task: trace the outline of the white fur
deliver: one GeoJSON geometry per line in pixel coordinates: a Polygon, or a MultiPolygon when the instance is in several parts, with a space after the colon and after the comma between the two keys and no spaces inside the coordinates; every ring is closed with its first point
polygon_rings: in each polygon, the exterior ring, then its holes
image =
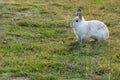
{"type": "Polygon", "coordinates": [[[77,38],[77,41],[82,40],[80,41],[85,41],[86,39],[91,38],[95,39],[99,41],[108,39],[109,37],[109,31],[105,24],[102,22],[97,20],[85,21],[84,17],[82,15],[82,19],[79,19],[79,17],[75,17],[72,22],[72,27],[75,34],[77,38]],[[78,20],[78,22],[75,21],[78,20]]]}

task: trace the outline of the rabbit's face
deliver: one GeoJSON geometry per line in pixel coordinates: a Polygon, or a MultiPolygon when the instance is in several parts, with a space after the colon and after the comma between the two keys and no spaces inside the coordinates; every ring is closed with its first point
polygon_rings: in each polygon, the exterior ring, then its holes
{"type": "Polygon", "coordinates": [[[72,28],[75,28],[80,27],[80,24],[85,21],[83,15],[82,17],[81,11],[82,10],[78,9],[77,14],[78,16],[73,19],[72,24],[72,28]]]}
{"type": "Polygon", "coordinates": [[[72,22],[72,27],[74,28],[78,27],[81,21],[79,18],[80,17],[75,17],[72,22]]]}

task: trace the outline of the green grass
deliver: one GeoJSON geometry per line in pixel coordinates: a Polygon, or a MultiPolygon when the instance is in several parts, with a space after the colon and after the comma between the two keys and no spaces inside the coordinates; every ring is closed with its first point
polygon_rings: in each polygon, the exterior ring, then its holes
{"type": "Polygon", "coordinates": [[[119,31],[120,25],[120,1],[118,0],[62,0],[0,0],[0,80],[57,80],[119,80],[120,78],[120,29],[119,31]],[[89,40],[85,43],[82,44],[78,43],[74,43],[76,38],[70,26],[71,21],[76,15],[76,11],[79,7],[82,9],[85,19],[88,20],[97,19],[103,21],[108,27],[110,31],[110,39],[106,41],[102,42],[92,42],[89,40]]]}

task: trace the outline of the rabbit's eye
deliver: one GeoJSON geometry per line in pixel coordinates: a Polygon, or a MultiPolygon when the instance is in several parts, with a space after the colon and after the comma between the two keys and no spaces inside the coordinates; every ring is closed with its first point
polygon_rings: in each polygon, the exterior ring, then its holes
{"type": "Polygon", "coordinates": [[[78,20],[75,21],[78,22],[78,20]]]}

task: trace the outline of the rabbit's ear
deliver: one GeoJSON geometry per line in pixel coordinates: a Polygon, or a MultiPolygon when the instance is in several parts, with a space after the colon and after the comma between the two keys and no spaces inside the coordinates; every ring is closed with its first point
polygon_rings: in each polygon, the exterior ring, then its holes
{"type": "Polygon", "coordinates": [[[82,18],[81,10],[79,9],[77,10],[77,14],[79,17],[79,19],[83,19],[82,18]]]}
{"type": "Polygon", "coordinates": [[[82,19],[82,15],[81,14],[77,16],[79,16],[79,19],[83,20],[82,19]]]}

